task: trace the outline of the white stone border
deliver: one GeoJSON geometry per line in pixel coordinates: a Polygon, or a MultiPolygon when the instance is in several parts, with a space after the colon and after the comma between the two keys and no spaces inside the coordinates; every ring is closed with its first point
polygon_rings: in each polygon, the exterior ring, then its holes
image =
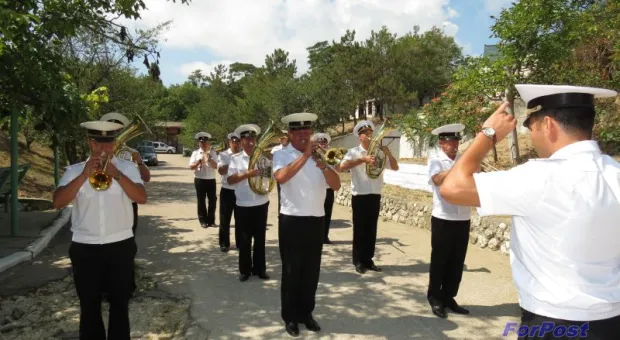
{"type": "Polygon", "coordinates": [[[19,251],[7,256],[0,258],[0,273],[20,263],[31,260],[39,254],[45,249],[54,236],[58,233],[59,230],[67,224],[71,216],[71,205],[61,210],[58,217],[53,221],[51,225],[42,230],[36,239],[26,247],[23,251],[19,251]]]}

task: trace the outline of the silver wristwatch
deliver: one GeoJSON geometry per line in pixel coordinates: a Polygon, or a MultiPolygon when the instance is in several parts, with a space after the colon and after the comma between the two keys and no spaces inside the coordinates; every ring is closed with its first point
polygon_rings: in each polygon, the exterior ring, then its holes
{"type": "Polygon", "coordinates": [[[491,127],[483,127],[481,131],[482,131],[483,134],[492,140],[495,145],[496,142],[496,134],[495,130],[491,127]]]}

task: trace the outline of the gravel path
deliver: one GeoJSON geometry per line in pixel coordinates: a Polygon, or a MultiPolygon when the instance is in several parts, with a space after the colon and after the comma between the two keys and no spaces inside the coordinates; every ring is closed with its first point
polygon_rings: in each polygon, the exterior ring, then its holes
{"type": "MultiPolygon", "coordinates": [[[[519,311],[507,256],[471,246],[467,253],[466,268],[457,301],[472,312],[468,317],[452,314],[445,320],[435,317],[430,311],[425,297],[428,280],[428,263],[430,256],[430,235],[428,231],[390,222],[380,222],[375,262],[384,269],[381,273],[356,274],[351,263],[351,213],[347,207],[335,205],[330,237],[336,244],[324,246],[315,317],[324,330],[316,335],[301,328],[301,338],[316,339],[501,339],[506,322],[518,322],[519,311]]],[[[210,339],[287,339],[280,317],[280,301],[279,286],[281,269],[278,251],[277,226],[277,194],[275,190],[271,193],[266,248],[268,272],[273,278],[264,282],[254,277],[243,283],[237,280],[237,251],[219,252],[217,228],[201,229],[197,220],[193,176],[187,168],[187,159],[177,155],[160,155],[161,166],[152,169],[152,182],[148,185],[149,203],[140,207],[140,223],[137,237],[139,246],[138,257],[144,260],[146,270],[158,283],[158,288],[174,294],[188,297],[191,301],[191,316],[210,339]]]]}

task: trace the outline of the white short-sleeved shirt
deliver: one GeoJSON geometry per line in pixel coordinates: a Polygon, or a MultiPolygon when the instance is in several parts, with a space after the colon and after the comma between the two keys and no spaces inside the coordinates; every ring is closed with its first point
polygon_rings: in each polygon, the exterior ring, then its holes
{"type": "MultiPolygon", "coordinates": [[[[308,159],[302,168],[288,181],[281,185],[280,198],[280,213],[285,215],[294,216],[311,216],[320,217],[325,215],[324,207],[324,203],[328,186],[322,171],[312,159],[308,159]]],[[[287,166],[298,158],[302,156],[302,153],[293,147],[288,147],[274,153],[273,162],[273,173],[287,166]]]]}
{"type": "MultiPolygon", "coordinates": [[[[357,166],[350,169],[351,173],[351,191],[352,195],[380,194],[384,183],[383,172],[375,179],[371,179],[366,173],[366,163],[362,163],[357,166]]],[[[361,158],[367,155],[367,151],[361,144],[358,146],[350,149],[344,157],[342,162],[354,160],[361,158]]],[[[391,165],[387,156],[385,160],[386,164],[385,169],[391,169],[391,165]]]]}
{"type": "Polygon", "coordinates": [[[444,152],[440,150],[435,158],[429,158],[428,165],[429,183],[432,187],[433,191],[433,205],[432,216],[445,220],[462,221],[470,220],[472,211],[471,207],[455,205],[446,202],[439,193],[440,187],[435,185],[432,179],[434,176],[443,171],[449,170],[454,164],[458,156],[453,160],[447,156],[444,152]]]}
{"type": "MultiPolygon", "coordinates": [[[[236,205],[243,207],[249,207],[262,205],[270,201],[268,195],[261,195],[257,194],[251,190],[248,180],[244,180],[234,185],[236,200],[236,205]]],[[[242,173],[248,170],[250,156],[244,151],[243,151],[232,156],[230,162],[229,167],[228,176],[239,173],[242,173]]]]}
{"type": "MultiPolygon", "coordinates": [[[[218,161],[217,166],[218,170],[223,166],[229,165],[233,154],[231,149],[230,148],[218,154],[218,161]]],[[[227,181],[228,173],[221,175],[221,186],[224,188],[234,190],[235,185],[230,185],[227,181]]]]}
{"type": "MultiPolygon", "coordinates": [[[[196,178],[205,179],[216,179],[216,170],[207,164],[203,164],[201,170],[198,170],[198,166],[195,170],[194,168],[194,174],[196,178]]],[[[189,161],[189,165],[199,160],[203,157],[204,151],[200,148],[194,151],[193,151],[189,161]]],[[[218,158],[214,150],[209,150],[210,153],[213,160],[217,162],[218,158]]]]}
{"type": "Polygon", "coordinates": [[[620,164],[610,157],[602,154],[595,141],[581,141],[567,146],[559,150],[548,159],[533,160],[507,171],[474,174],[481,205],[479,215],[513,215],[513,226],[511,232],[511,265],[521,307],[533,313],[554,318],[578,321],[592,321],[614,317],[620,314],[620,164]]]}
{"type": "MultiPolygon", "coordinates": [[[[73,233],[72,240],[79,243],[94,244],[106,244],[121,241],[132,237],[133,213],[132,202],[116,180],[112,180],[111,186],[106,191],[95,191],[87,179],[80,188],[73,202],[71,221],[72,223],[71,229],[73,233]]],[[[136,183],[144,185],[139,172],[134,164],[114,157],[111,162],[129,179],[136,183]]],[[[60,180],[58,186],[66,186],[83,172],[85,161],[67,167],[64,174],[60,180]]]]}

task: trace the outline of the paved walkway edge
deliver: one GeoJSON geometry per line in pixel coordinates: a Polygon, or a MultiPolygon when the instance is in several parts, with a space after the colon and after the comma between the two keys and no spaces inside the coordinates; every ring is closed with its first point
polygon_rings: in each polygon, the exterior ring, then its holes
{"type": "Polygon", "coordinates": [[[49,243],[62,227],[64,227],[68,222],[71,216],[71,205],[62,209],[56,219],[51,224],[51,225],[41,231],[37,238],[22,251],[19,251],[7,256],[0,258],[0,273],[10,268],[23,262],[31,260],[47,247],[49,243]]]}

